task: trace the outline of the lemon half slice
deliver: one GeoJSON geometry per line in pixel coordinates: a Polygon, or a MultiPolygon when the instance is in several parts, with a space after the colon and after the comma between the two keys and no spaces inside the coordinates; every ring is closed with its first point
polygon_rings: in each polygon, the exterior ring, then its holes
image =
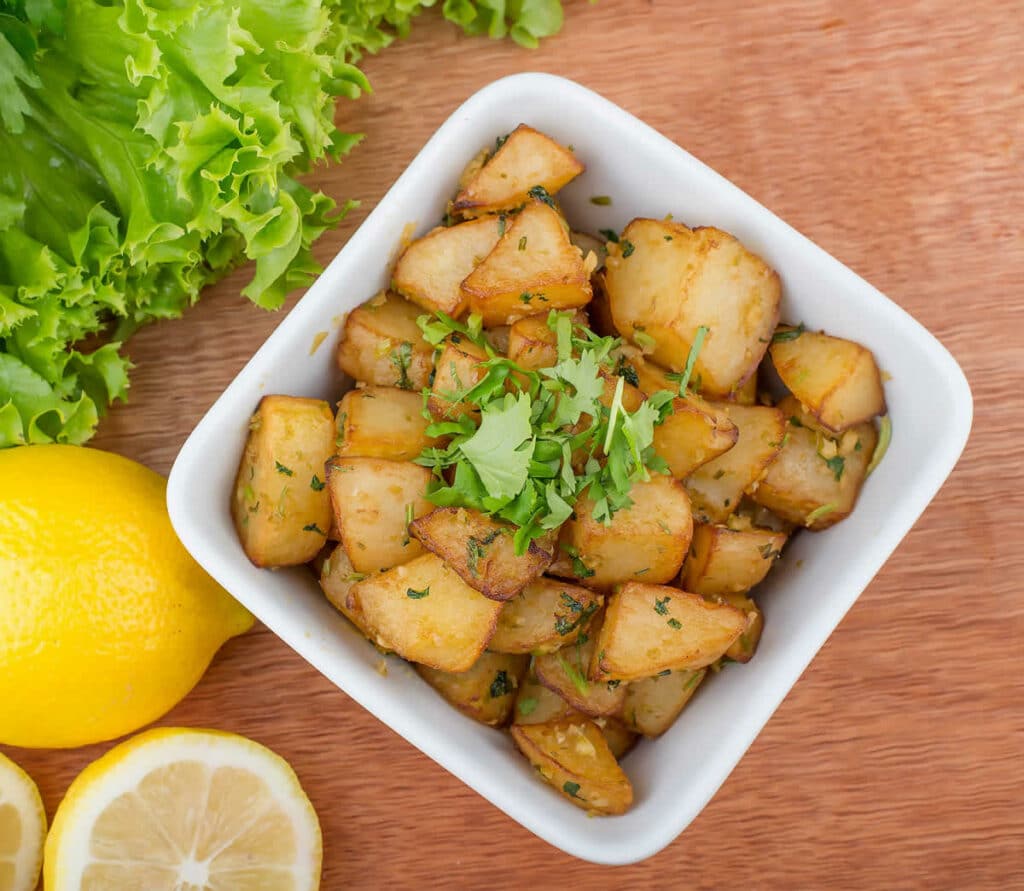
{"type": "Polygon", "coordinates": [[[85,769],[73,783],[58,809],[46,846],[45,884],[48,891],[106,891],[110,889],[157,891],[315,891],[319,885],[323,844],[318,819],[294,772],[284,760],[256,742],[231,734],[199,730],[160,729],[144,733],[117,747],[85,769]]]}
{"type": "Polygon", "coordinates": [[[36,886],[42,861],[44,839],[46,835],[46,816],[36,784],[15,764],[0,753],[0,891],[32,891],[36,886]]]}

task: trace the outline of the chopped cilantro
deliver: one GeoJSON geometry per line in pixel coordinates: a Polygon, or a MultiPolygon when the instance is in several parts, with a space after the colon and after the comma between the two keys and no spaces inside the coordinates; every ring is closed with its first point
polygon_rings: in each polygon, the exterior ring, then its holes
{"type": "Polygon", "coordinates": [[[781,331],[776,331],[772,337],[772,343],[776,343],[792,341],[800,337],[806,330],[804,323],[801,322],[798,326],[781,331]]]}
{"type": "Polygon", "coordinates": [[[562,545],[562,549],[568,554],[571,559],[573,573],[576,578],[581,579],[592,577],[596,572],[586,565],[580,556],[578,550],[572,546],[562,545]]]}
{"type": "Polygon", "coordinates": [[[617,360],[614,373],[623,379],[632,386],[637,387],[640,385],[638,376],[634,366],[627,362],[624,356],[620,355],[617,360]]]}
{"type": "Polygon", "coordinates": [[[325,537],[326,537],[327,533],[320,529],[316,523],[310,523],[303,527],[303,531],[308,531],[315,532],[325,537]]]}
{"type": "Polygon", "coordinates": [[[822,505],[808,513],[805,519],[805,525],[810,526],[819,519],[824,516],[835,511],[838,506],[834,503],[830,503],[822,505]]]}
{"type": "Polygon", "coordinates": [[[685,397],[696,360],[703,347],[705,338],[710,329],[706,326],[702,325],[696,329],[683,371],[680,375],[671,374],[667,376],[671,380],[677,380],[679,385],[679,397],[685,397]]]}
{"type": "Polygon", "coordinates": [[[679,630],[682,628],[682,624],[678,620],[674,618],[670,618],[667,622],[668,625],[675,630],[679,630]]]}
{"type": "Polygon", "coordinates": [[[660,677],[667,676],[671,674],[671,669],[665,669],[657,674],[656,677],[660,677]]]}
{"type": "Polygon", "coordinates": [[[498,233],[499,237],[504,236],[506,230],[507,222],[507,216],[503,213],[499,215],[498,224],[498,233]]]}
{"type": "Polygon", "coordinates": [[[591,203],[598,206],[608,206],[612,204],[612,199],[606,195],[595,195],[590,198],[591,203]]]}
{"type": "Polygon", "coordinates": [[[314,474],[311,479],[310,484],[310,488],[314,491],[322,491],[325,487],[325,483],[317,476],[319,475],[314,474]]]}
{"type": "Polygon", "coordinates": [[[510,135],[511,134],[506,134],[496,138],[495,143],[494,149],[492,155],[497,153],[503,146],[507,141],[510,135]]]}
{"type": "Polygon", "coordinates": [[[657,347],[657,341],[650,335],[646,333],[645,329],[641,326],[634,326],[633,335],[633,341],[645,351],[651,351],[657,347]]]}
{"type": "Polygon", "coordinates": [[[725,469],[719,468],[712,477],[716,480],[721,479],[726,473],[725,469]]]}
{"type": "Polygon", "coordinates": [[[790,416],[789,420],[789,424],[794,427],[799,428],[804,427],[803,423],[795,416],[790,416]]]}
{"type": "Polygon", "coordinates": [[[635,245],[627,239],[623,239],[621,242],[621,255],[624,259],[629,257],[635,252],[635,245]]]}
{"type": "Polygon", "coordinates": [[[535,185],[528,191],[528,195],[532,198],[546,204],[550,207],[555,208],[555,204],[553,199],[544,187],[540,185],[535,185]]]}
{"type": "Polygon", "coordinates": [[[773,559],[779,557],[782,551],[774,549],[773,544],[769,542],[759,548],[759,551],[763,559],[773,559]]]}
{"type": "Polygon", "coordinates": [[[507,695],[513,691],[514,685],[505,670],[498,670],[489,688],[490,698],[496,699],[507,695]]]}
{"type": "Polygon", "coordinates": [[[410,587],[407,590],[406,594],[408,598],[418,600],[429,596],[430,590],[429,586],[428,586],[422,590],[417,590],[410,587]]]}
{"type": "Polygon", "coordinates": [[[691,675],[684,687],[684,692],[691,690],[701,680],[704,675],[703,671],[694,671],[691,675]]]}
{"type": "Polygon", "coordinates": [[[528,237],[524,235],[519,239],[518,246],[518,251],[525,251],[527,247],[528,241],[528,237]]]}
{"type": "Polygon", "coordinates": [[[412,350],[412,344],[407,341],[403,341],[399,346],[392,351],[390,355],[390,362],[395,367],[398,372],[399,376],[396,386],[401,389],[408,390],[413,389],[411,380],[408,375],[411,362],[412,350]]]}
{"type": "Polygon", "coordinates": [[[281,463],[275,460],[275,468],[277,472],[283,475],[290,477],[294,476],[294,471],[281,463]]]}
{"type": "Polygon", "coordinates": [[[605,238],[607,242],[619,243],[619,235],[614,230],[608,229],[600,229],[598,233],[605,238]]]}
{"type": "Polygon", "coordinates": [[[667,605],[671,599],[670,595],[663,598],[655,598],[654,611],[660,615],[668,615],[668,609],[667,605]]]}
{"type": "Polygon", "coordinates": [[[579,669],[570,663],[562,656],[561,652],[556,652],[556,657],[559,664],[565,673],[581,696],[586,696],[589,692],[589,684],[579,669]]]}
{"type": "Polygon", "coordinates": [[[831,470],[836,481],[840,481],[843,474],[845,463],[845,459],[842,455],[837,455],[827,459],[823,458],[827,467],[831,470]]]}
{"type": "Polygon", "coordinates": [[[523,717],[531,715],[535,711],[539,701],[533,697],[527,697],[518,700],[516,708],[523,717]]]}
{"type": "Polygon", "coordinates": [[[470,536],[467,541],[467,564],[470,572],[475,578],[479,576],[479,561],[487,556],[487,547],[501,534],[501,529],[496,529],[482,537],[470,536]]]}
{"type": "Polygon", "coordinates": [[[583,610],[582,604],[576,599],[566,592],[562,591],[560,595],[561,600],[567,604],[572,612],[579,613],[583,610]]]}
{"type": "Polygon", "coordinates": [[[612,680],[608,681],[606,685],[608,690],[612,691],[618,688],[621,684],[621,680],[612,680]]]}
{"type": "Polygon", "coordinates": [[[580,784],[570,781],[563,782],[563,792],[564,792],[571,797],[580,800],[585,800],[578,793],[580,789],[580,784]]]}

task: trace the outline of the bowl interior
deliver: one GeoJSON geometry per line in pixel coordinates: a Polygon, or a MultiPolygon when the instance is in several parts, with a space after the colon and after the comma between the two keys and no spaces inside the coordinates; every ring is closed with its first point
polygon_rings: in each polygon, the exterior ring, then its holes
{"type": "Polygon", "coordinates": [[[970,396],[959,368],[937,341],[894,304],[707,167],[617,107],[569,81],[544,75],[522,75],[497,82],[474,96],[441,128],[306,295],[208,413],[182,450],[171,476],[168,496],[172,519],[183,542],[213,576],[304,657],[371,712],[531,830],[570,853],[596,862],[626,863],[651,855],[673,839],[704,806],[842,617],[935,493],[962,449],[970,424],[970,396]],[[730,231],[781,273],[784,287],[783,318],[857,340],[873,349],[881,367],[892,376],[885,388],[895,432],[889,455],[866,484],[854,515],[824,534],[800,534],[757,595],[767,620],[757,657],[747,666],[731,665],[708,680],[671,730],[658,740],[642,742],[623,762],[636,788],[636,805],[625,817],[592,820],[541,783],[505,734],[478,725],[453,711],[402,662],[389,658],[386,678],[377,671],[381,656],[327,604],[311,574],[303,569],[267,573],[249,565],[233,531],[227,504],[249,417],[264,392],[339,398],[342,382],[332,358],[343,315],[384,286],[404,228],[412,222],[419,234],[438,223],[462,166],[482,146],[524,121],[573,147],[588,171],[558,196],[575,229],[622,228],[633,216],[673,217],[690,225],[713,225],[730,231]],[[610,195],[609,207],[591,204],[592,195],[610,195]],[[318,349],[311,348],[322,331],[329,335],[318,349]]]}

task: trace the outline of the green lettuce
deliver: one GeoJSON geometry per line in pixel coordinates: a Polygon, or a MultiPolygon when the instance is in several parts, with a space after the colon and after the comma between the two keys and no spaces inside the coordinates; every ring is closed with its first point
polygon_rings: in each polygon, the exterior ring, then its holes
{"type": "MultiPolygon", "coordinates": [[[[254,274],[242,293],[264,309],[279,308],[290,291],[308,284],[319,271],[310,245],[348,210],[297,178],[319,162],[339,159],[357,144],[361,136],[340,131],[333,124],[337,98],[356,98],[370,88],[356,62],[407,33],[413,18],[436,0],[93,0],[0,0],[0,334],[0,448],[22,443],[86,441],[109,404],[126,396],[130,364],[122,344],[139,325],[176,316],[199,298],[202,289],[241,262],[252,261],[254,274]]],[[[445,0],[441,12],[469,33],[511,38],[528,47],[560,28],[562,13],[560,0],[445,0]]]]}

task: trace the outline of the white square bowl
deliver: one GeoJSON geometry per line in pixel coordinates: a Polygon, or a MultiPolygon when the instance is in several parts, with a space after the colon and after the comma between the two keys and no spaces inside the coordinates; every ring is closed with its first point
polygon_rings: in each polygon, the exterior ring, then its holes
{"type": "Polygon", "coordinates": [[[542,74],[523,74],[499,80],[475,94],[444,123],[306,294],[208,412],[184,445],[171,472],[167,498],[171,519],[182,542],[211,575],[296,651],[370,712],[528,829],[572,855],[602,864],[624,864],[647,858],[671,842],[706,805],[824,642],[936,493],[960,456],[970,430],[973,399],[956,361],[928,331],[890,300],[708,167],[622,109],[569,80],[542,74]],[[784,289],[782,318],[865,343],[891,378],[885,387],[895,435],[885,460],[867,482],[852,516],[825,533],[798,536],[758,594],[767,620],[756,659],[747,666],[730,665],[705,686],[670,731],[657,740],[642,742],[623,762],[635,788],[636,804],[625,816],[592,820],[538,779],[506,734],[476,724],[453,709],[395,658],[385,678],[374,669],[380,657],[328,604],[307,569],[270,572],[253,567],[241,549],[229,513],[229,495],[251,415],[264,392],[338,399],[340,383],[333,352],[343,315],[384,287],[402,230],[412,222],[420,233],[438,223],[462,167],[475,152],[523,121],[574,147],[588,171],[558,195],[576,229],[620,228],[634,216],[660,217],[669,213],[689,225],[713,225],[730,231],[781,273],[784,289]],[[594,206],[592,195],[612,195],[612,206],[594,206]],[[310,347],[325,331],[329,335],[319,350],[310,347]]]}

